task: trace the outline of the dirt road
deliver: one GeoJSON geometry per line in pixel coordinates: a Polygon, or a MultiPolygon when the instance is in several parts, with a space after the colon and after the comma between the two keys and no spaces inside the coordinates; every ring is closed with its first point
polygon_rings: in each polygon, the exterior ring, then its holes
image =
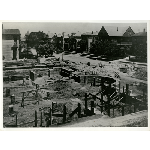
{"type": "MultiPolygon", "coordinates": [[[[110,65],[108,61],[93,60],[85,57],[82,57],[78,54],[70,54],[68,55],[63,55],[63,59],[65,60],[69,60],[73,62],[78,62],[78,63],[80,62],[86,64],[88,63],[86,62],[89,62],[93,65],[98,65],[100,63],[104,64],[108,66],[106,69],[109,71],[119,71],[117,70],[116,69],[111,67],[111,63],[110,65]]],[[[119,74],[121,78],[121,80],[126,80],[130,83],[131,82],[141,82],[147,84],[147,81],[142,80],[134,78],[130,76],[126,73],[122,73],[120,72],[119,74]]],[[[122,61],[127,61],[124,59],[120,59],[118,60],[114,60],[113,63],[115,63],[117,65],[122,65],[120,64],[124,65],[124,63],[119,63],[122,61]]],[[[62,53],[60,54],[54,54],[55,57],[58,58],[62,59],[62,53]]]]}

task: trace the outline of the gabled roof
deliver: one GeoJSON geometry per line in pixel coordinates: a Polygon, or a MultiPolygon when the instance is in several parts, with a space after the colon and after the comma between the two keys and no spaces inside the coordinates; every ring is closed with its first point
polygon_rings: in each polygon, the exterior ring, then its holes
{"type": "Polygon", "coordinates": [[[130,26],[129,27],[125,32],[123,35],[125,37],[130,37],[135,34],[130,26]]]}
{"type": "Polygon", "coordinates": [[[133,35],[134,36],[147,36],[147,32],[140,32],[133,35]]]}
{"type": "Polygon", "coordinates": [[[100,36],[104,36],[102,37],[106,36],[105,37],[110,35],[108,33],[104,26],[103,25],[98,34],[100,36]]]}
{"type": "Polygon", "coordinates": [[[126,31],[127,27],[120,27],[108,26],[103,27],[105,28],[109,36],[123,36],[124,32],[126,31]]]}
{"type": "Polygon", "coordinates": [[[20,35],[20,30],[18,29],[3,29],[2,32],[2,34],[11,34],[20,35]]]}
{"type": "Polygon", "coordinates": [[[102,27],[100,31],[104,34],[104,33],[107,34],[107,32],[109,36],[133,36],[131,35],[135,34],[133,30],[132,31],[131,27],[119,27],[109,26],[106,26],[102,27]]]}

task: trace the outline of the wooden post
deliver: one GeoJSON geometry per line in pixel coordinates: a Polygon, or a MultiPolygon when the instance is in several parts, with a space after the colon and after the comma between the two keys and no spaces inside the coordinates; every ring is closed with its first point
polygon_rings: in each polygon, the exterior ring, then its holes
{"type": "Polygon", "coordinates": [[[21,107],[25,108],[24,107],[24,97],[22,98],[21,107]]]}
{"type": "Polygon", "coordinates": [[[9,113],[11,114],[13,111],[13,105],[9,105],[9,113]]]}
{"type": "Polygon", "coordinates": [[[63,105],[63,123],[67,122],[66,121],[66,107],[67,106],[63,105]]]}
{"type": "Polygon", "coordinates": [[[23,87],[25,84],[25,79],[23,77],[23,87]]]}
{"type": "Polygon", "coordinates": [[[124,85],[123,87],[123,94],[124,92],[124,85]]]}
{"type": "Polygon", "coordinates": [[[125,102],[130,103],[128,95],[129,95],[129,84],[126,84],[126,91],[125,102]]]}
{"type": "Polygon", "coordinates": [[[102,104],[101,110],[101,114],[103,111],[103,93],[101,93],[101,106],[102,104]]]}
{"type": "Polygon", "coordinates": [[[16,128],[17,126],[17,113],[15,119],[16,117],[16,128]]]}
{"type": "Polygon", "coordinates": [[[122,106],[122,116],[124,116],[124,106],[122,106]]]}
{"type": "Polygon", "coordinates": [[[24,91],[23,93],[22,102],[21,103],[21,107],[25,108],[24,107],[24,91]]]}
{"type": "Polygon", "coordinates": [[[53,110],[54,106],[54,103],[52,101],[52,113],[54,113],[54,108],[53,110]]]}
{"type": "Polygon", "coordinates": [[[85,115],[87,111],[87,93],[85,93],[85,115]]]}
{"type": "Polygon", "coordinates": [[[84,76],[84,83],[86,83],[86,76],[84,76]]]}
{"type": "Polygon", "coordinates": [[[111,82],[109,80],[109,88],[108,101],[108,108],[107,106],[108,110],[108,115],[110,118],[110,101],[111,89],[111,82]]]}
{"type": "Polygon", "coordinates": [[[126,84],[126,94],[128,97],[129,93],[129,84],[126,84]]]}
{"type": "Polygon", "coordinates": [[[48,77],[50,77],[50,68],[48,71],[48,77]]]}
{"type": "Polygon", "coordinates": [[[101,106],[102,104],[101,111],[102,114],[103,110],[103,92],[102,94],[103,90],[103,83],[104,85],[102,78],[101,79],[101,106]]]}
{"type": "Polygon", "coordinates": [[[24,93],[26,92],[23,92],[23,99],[24,97],[24,93]]]}
{"type": "Polygon", "coordinates": [[[120,99],[120,80],[119,82],[119,101],[120,99]]]}
{"type": "Polygon", "coordinates": [[[91,113],[93,116],[94,112],[94,101],[91,101],[91,113]]]}
{"type": "Polygon", "coordinates": [[[6,88],[6,97],[10,96],[10,89],[6,88]]]}
{"type": "Polygon", "coordinates": [[[41,122],[40,127],[42,127],[42,111],[41,114],[41,122]]]}
{"type": "Polygon", "coordinates": [[[34,72],[30,71],[30,78],[33,82],[33,73],[34,72]]]}
{"type": "Polygon", "coordinates": [[[14,104],[15,102],[15,95],[13,95],[15,94],[11,95],[11,104],[14,104]]]}
{"type": "Polygon", "coordinates": [[[114,101],[113,103],[113,118],[114,116],[114,101]]]}
{"type": "Polygon", "coordinates": [[[33,72],[33,82],[35,79],[35,72],[33,72]]]}
{"type": "Polygon", "coordinates": [[[38,93],[38,88],[36,91],[36,99],[38,103],[39,106],[39,104],[38,93]]]}
{"type": "Polygon", "coordinates": [[[47,92],[47,98],[49,98],[50,94],[51,93],[47,92]]]}
{"type": "Polygon", "coordinates": [[[49,112],[49,126],[52,125],[52,111],[50,107],[49,112]]]}
{"type": "Polygon", "coordinates": [[[82,104],[78,103],[78,118],[81,118],[81,105],[82,104]]]}
{"type": "Polygon", "coordinates": [[[93,85],[94,87],[95,85],[95,78],[94,76],[93,85]]]}
{"type": "Polygon", "coordinates": [[[37,127],[37,111],[35,111],[35,127],[37,127]]]}
{"type": "Polygon", "coordinates": [[[36,89],[38,89],[38,86],[40,85],[36,84],[36,89]]]}
{"type": "Polygon", "coordinates": [[[110,93],[108,96],[108,108],[107,106],[108,111],[108,115],[110,118],[110,93]]]}

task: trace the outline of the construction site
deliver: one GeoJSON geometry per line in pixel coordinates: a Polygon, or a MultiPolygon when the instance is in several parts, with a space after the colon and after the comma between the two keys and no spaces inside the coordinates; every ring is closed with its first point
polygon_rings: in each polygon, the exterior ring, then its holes
{"type": "Polygon", "coordinates": [[[53,54],[55,55],[53,57],[23,60],[18,61],[16,60],[9,62],[3,62],[3,126],[6,127],[66,127],[73,126],[77,127],[104,126],[148,126],[148,117],[147,79],[147,65],[136,64],[129,61],[122,60],[105,62],[107,61],[97,61],[93,60],[91,61],[84,57],[78,56],[78,54],[64,55],[53,54]],[[113,119],[121,120],[125,118],[130,118],[130,121],[125,120],[124,122],[117,124],[113,119]],[[136,115],[140,115],[135,119],[136,115]],[[113,123],[109,123],[111,119],[113,123]]]}

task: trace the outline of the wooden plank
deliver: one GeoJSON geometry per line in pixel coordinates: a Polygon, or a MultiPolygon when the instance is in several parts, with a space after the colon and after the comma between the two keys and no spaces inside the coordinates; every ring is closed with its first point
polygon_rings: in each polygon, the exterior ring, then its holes
{"type": "Polygon", "coordinates": [[[78,112],[78,107],[70,114],[68,115],[71,117],[78,112]]]}
{"type": "Polygon", "coordinates": [[[63,109],[63,123],[67,122],[66,121],[66,106],[64,104],[63,109]]]}
{"type": "Polygon", "coordinates": [[[59,117],[63,117],[65,115],[61,114],[54,114],[53,112],[52,116],[59,117]]]}
{"type": "Polygon", "coordinates": [[[82,104],[78,103],[78,118],[81,118],[81,105],[82,104]]]}
{"type": "Polygon", "coordinates": [[[35,127],[37,127],[37,111],[35,111],[35,127]]]}
{"type": "Polygon", "coordinates": [[[124,106],[122,106],[122,116],[124,116],[124,106]]]}

